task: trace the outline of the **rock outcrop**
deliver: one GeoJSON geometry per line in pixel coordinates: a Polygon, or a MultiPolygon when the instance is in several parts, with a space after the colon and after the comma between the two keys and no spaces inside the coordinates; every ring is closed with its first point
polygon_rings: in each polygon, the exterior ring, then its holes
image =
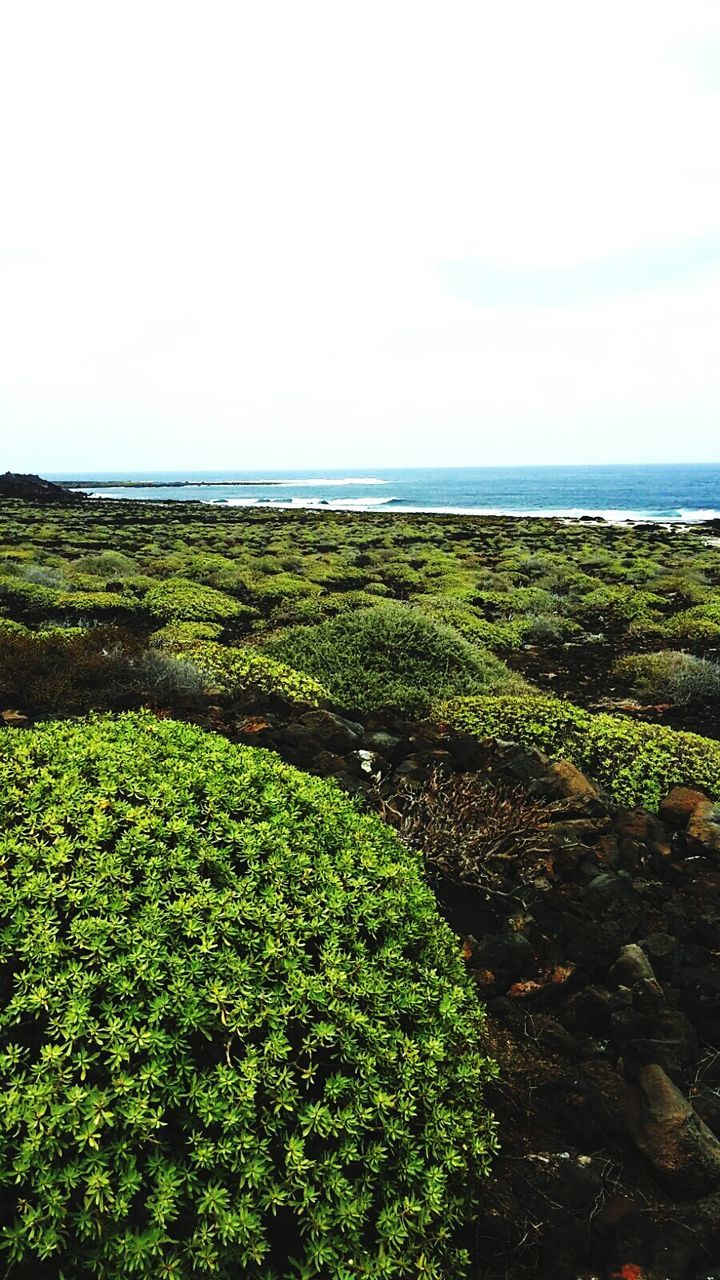
{"type": "Polygon", "coordinates": [[[54,502],[71,503],[85,500],[85,495],[67,489],[60,485],[44,479],[34,474],[24,474],[7,471],[0,476],[0,498],[41,502],[54,502]]]}

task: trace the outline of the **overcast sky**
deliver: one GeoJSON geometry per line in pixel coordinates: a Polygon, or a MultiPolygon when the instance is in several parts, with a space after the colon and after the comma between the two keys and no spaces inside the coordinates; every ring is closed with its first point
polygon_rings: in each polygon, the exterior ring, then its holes
{"type": "Polygon", "coordinates": [[[41,471],[720,460],[720,3],[716,0],[467,0],[139,0],[0,1],[0,468],[41,471]]]}

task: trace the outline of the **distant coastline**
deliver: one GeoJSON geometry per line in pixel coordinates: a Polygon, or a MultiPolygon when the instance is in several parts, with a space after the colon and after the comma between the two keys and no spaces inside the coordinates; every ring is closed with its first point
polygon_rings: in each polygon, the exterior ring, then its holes
{"type": "Polygon", "coordinates": [[[359,512],[399,512],[444,515],[502,516],[574,519],[602,519],[612,523],[643,522],[693,524],[720,519],[720,464],[618,465],[597,466],[542,466],[380,469],[372,472],[353,469],[197,471],[74,472],[49,476],[64,488],[99,498],[151,501],[193,501],[237,507],[359,512]]]}

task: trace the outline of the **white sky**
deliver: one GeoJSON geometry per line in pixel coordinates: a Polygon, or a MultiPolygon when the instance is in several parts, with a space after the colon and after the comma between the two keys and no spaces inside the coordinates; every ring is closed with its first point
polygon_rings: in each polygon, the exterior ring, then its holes
{"type": "Polygon", "coordinates": [[[0,468],[48,471],[163,468],[319,467],[720,460],[720,3],[716,0],[425,0],[122,0],[0,0],[0,468]]]}

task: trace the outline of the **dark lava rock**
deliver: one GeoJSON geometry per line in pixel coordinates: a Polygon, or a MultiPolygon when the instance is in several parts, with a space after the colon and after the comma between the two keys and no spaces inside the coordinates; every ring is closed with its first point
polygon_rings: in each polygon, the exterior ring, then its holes
{"type": "Polygon", "coordinates": [[[629,987],[644,980],[655,980],[655,975],[651,964],[641,947],[636,944],[632,943],[622,947],[619,955],[608,976],[617,985],[623,985],[629,987]]]}
{"type": "Polygon", "coordinates": [[[31,501],[73,503],[86,500],[85,494],[72,491],[52,482],[45,480],[34,474],[13,473],[9,471],[0,476],[0,498],[31,501]]]}
{"type": "Polygon", "coordinates": [[[688,1100],[672,1082],[660,1065],[650,1063],[638,1072],[639,1106],[630,1119],[630,1127],[636,1144],[649,1160],[658,1179],[668,1192],[683,1200],[692,1200],[708,1194],[720,1186],[720,1142],[699,1117],[688,1100]]]}
{"type": "Polygon", "coordinates": [[[327,710],[315,709],[301,715],[299,722],[311,735],[321,743],[324,749],[337,754],[343,754],[356,746],[363,734],[363,725],[346,719],[327,710]]]}

